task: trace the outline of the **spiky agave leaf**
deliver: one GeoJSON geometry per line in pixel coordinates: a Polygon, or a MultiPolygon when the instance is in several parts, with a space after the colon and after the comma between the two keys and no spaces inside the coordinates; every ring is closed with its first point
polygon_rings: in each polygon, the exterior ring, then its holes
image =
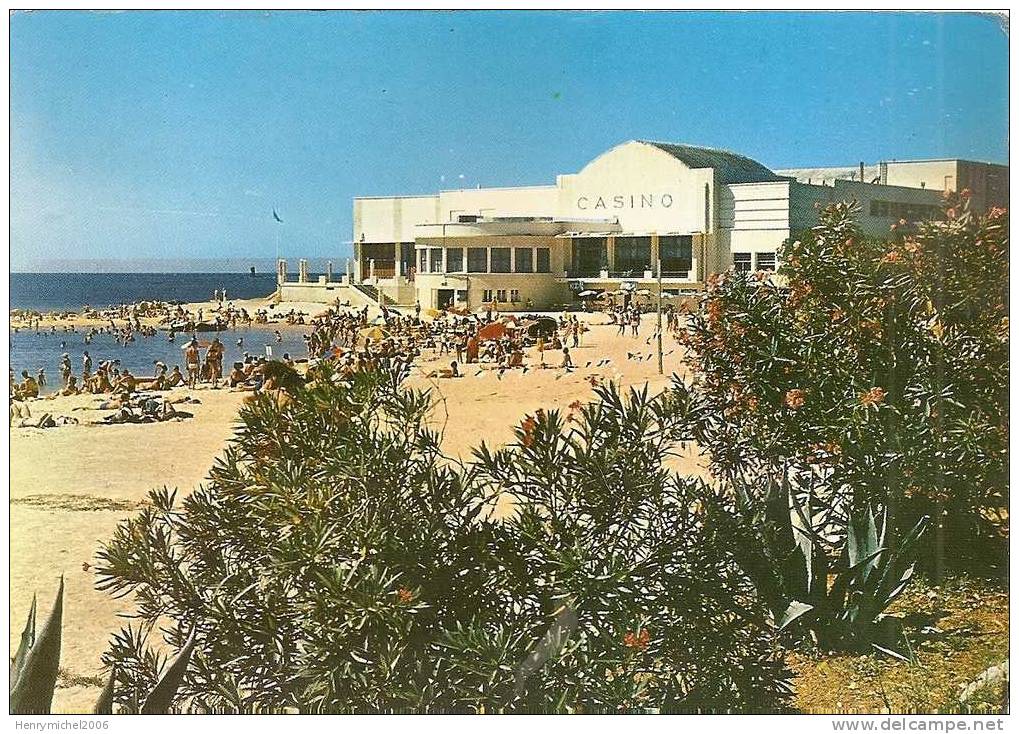
{"type": "Polygon", "coordinates": [[[13,690],[15,683],[23,668],[26,655],[35,642],[37,598],[34,593],[25,628],[22,633],[20,642],[11,666],[9,686],[9,693],[13,690]]]}
{"type": "Polygon", "coordinates": [[[64,588],[64,580],[62,575],[53,610],[35,641],[25,657],[21,673],[10,694],[10,709],[12,714],[37,714],[50,713],[60,660],[62,615],[64,588]]]}
{"type": "Polygon", "coordinates": [[[112,709],[115,683],[117,672],[116,664],[111,669],[110,675],[94,707],[94,714],[108,715],[113,713],[112,709]]]}
{"type": "Polygon", "coordinates": [[[167,714],[184,676],[197,640],[196,628],[193,628],[186,642],[177,655],[168,665],[141,707],[140,714],[167,714]]]}

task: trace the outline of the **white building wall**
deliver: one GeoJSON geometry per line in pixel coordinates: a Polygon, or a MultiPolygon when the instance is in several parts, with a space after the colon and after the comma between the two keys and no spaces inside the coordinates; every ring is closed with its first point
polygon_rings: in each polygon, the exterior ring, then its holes
{"type": "Polygon", "coordinates": [[[414,242],[414,225],[440,221],[439,196],[413,196],[409,197],[387,197],[355,198],[353,216],[353,240],[369,242],[414,242]]]}
{"type": "Polygon", "coordinates": [[[597,158],[576,174],[559,176],[558,205],[559,216],[573,218],[617,218],[623,232],[691,234],[711,230],[714,205],[714,172],[710,169],[691,169],[674,157],[652,145],[632,141],[615,147],[597,158]]]}
{"type": "Polygon", "coordinates": [[[923,188],[938,192],[957,189],[958,161],[954,160],[945,160],[933,161],[891,161],[884,164],[887,168],[887,177],[883,183],[892,186],[898,186],[914,188],[923,188]]]}
{"type": "Polygon", "coordinates": [[[483,189],[471,189],[444,191],[439,194],[439,222],[456,222],[459,215],[473,215],[485,217],[541,216],[554,217],[558,214],[557,205],[557,191],[555,186],[536,186],[483,189]]]}
{"type": "Polygon", "coordinates": [[[731,184],[722,188],[719,206],[719,226],[736,231],[781,230],[789,230],[790,185],[788,181],[745,184],[731,184]]]}

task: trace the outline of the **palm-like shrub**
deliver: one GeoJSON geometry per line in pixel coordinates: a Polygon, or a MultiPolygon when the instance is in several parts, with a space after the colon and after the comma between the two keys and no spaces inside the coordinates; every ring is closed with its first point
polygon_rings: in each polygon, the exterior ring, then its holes
{"type": "Polygon", "coordinates": [[[141,625],[121,631],[104,657],[116,674],[113,699],[120,710],[137,711],[164,664],[145,637],[160,624],[171,649],[185,648],[185,635],[193,635],[194,647],[175,708],[200,711],[584,711],[655,706],[773,708],[783,700],[783,673],[759,608],[725,548],[702,533],[690,486],[660,468],[667,431],[654,428],[665,407],[641,395],[624,402],[610,392],[570,430],[554,415],[536,419],[518,434],[520,445],[494,454],[481,448],[476,466],[462,466],[441,456],[436,435],[424,426],[429,396],[400,387],[401,373],[360,373],[346,383],[321,370],[313,383],[282,401],[265,396],[243,411],[236,440],[210,474],[210,483],[180,503],[167,491],[153,493],[152,507],[120,526],[102,554],[99,586],[115,594],[133,593],[141,625]],[[504,490],[516,494],[516,510],[506,522],[490,517],[495,502],[504,490]]]}

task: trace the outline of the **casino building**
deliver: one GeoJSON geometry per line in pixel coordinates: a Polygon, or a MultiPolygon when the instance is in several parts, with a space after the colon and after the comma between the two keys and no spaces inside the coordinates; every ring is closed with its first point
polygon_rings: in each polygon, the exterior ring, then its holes
{"type": "Polygon", "coordinates": [[[575,300],[577,291],[658,291],[676,294],[699,291],[708,275],[730,269],[774,271],[780,246],[787,238],[815,224],[819,206],[831,201],[856,200],[861,204],[860,226],[869,233],[882,236],[898,218],[915,219],[936,213],[944,187],[962,183],[960,178],[949,179],[965,165],[968,178],[980,178],[980,195],[987,204],[1007,200],[1007,167],[968,162],[888,162],[871,167],[774,171],[754,160],[730,151],[633,139],[602,153],[578,172],[558,175],[552,185],[451,190],[423,196],[358,197],[353,204],[354,260],[348,276],[352,286],[376,302],[439,308],[451,304],[474,309],[495,300],[501,309],[553,309],[575,300]]]}

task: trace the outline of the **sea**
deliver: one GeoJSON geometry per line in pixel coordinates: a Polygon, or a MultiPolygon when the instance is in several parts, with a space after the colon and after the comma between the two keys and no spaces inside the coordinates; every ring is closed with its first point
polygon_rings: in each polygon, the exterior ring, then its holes
{"type": "Polygon", "coordinates": [[[10,273],[10,308],[43,311],[79,310],[86,305],[100,307],[147,300],[176,301],[187,303],[212,300],[214,291],[226,289],[228,299],[244,299],[270,296],[275,289],[275,273],[242,273],[10,273]]]}
{"type": "MultiPolygon", "coordinates": [[[[192,302],[212,300],[214,290],[226,289],[229,300],[268,297],[275,289],[275,274],[219,273],[11,273],[9,308],[41,311],[79,311],[86,304],[97,308],[145,300],[192,302]]],[[[68,331],[58,327],[56,331],[10,330],[10,365],[20,380],[21,370],[27,370],[34,376],[43,368],[48,383],[42,392],[51,392],[59,386],[59,363],[63,353],[68,352],[75,375],[80,376],[85,351],[89,352],[94,368],[103,360],[117,360],[137,376],[153,375],[155,361],[163,361],[171,368],[176,364],[183,366],[183,349],[188,337],[178,334],[174,342],[168,340],[168,332],[159,331],[152,337],[136,336],[136,340],[126,345],[118,344],[110,334],[97,334],[86,345],[84,330],[68,331]]],[[[225,367],[246,354],[279,358],[286,354],[295,359],[308,357],[303,335],[306,330],[289,327],[279,328],[279,342],[273,325],[252,325],[218,333],[226,348],[225,367]]],[[[198,334],[203,342],[213,339],[214,334],[198,334]]]]}

